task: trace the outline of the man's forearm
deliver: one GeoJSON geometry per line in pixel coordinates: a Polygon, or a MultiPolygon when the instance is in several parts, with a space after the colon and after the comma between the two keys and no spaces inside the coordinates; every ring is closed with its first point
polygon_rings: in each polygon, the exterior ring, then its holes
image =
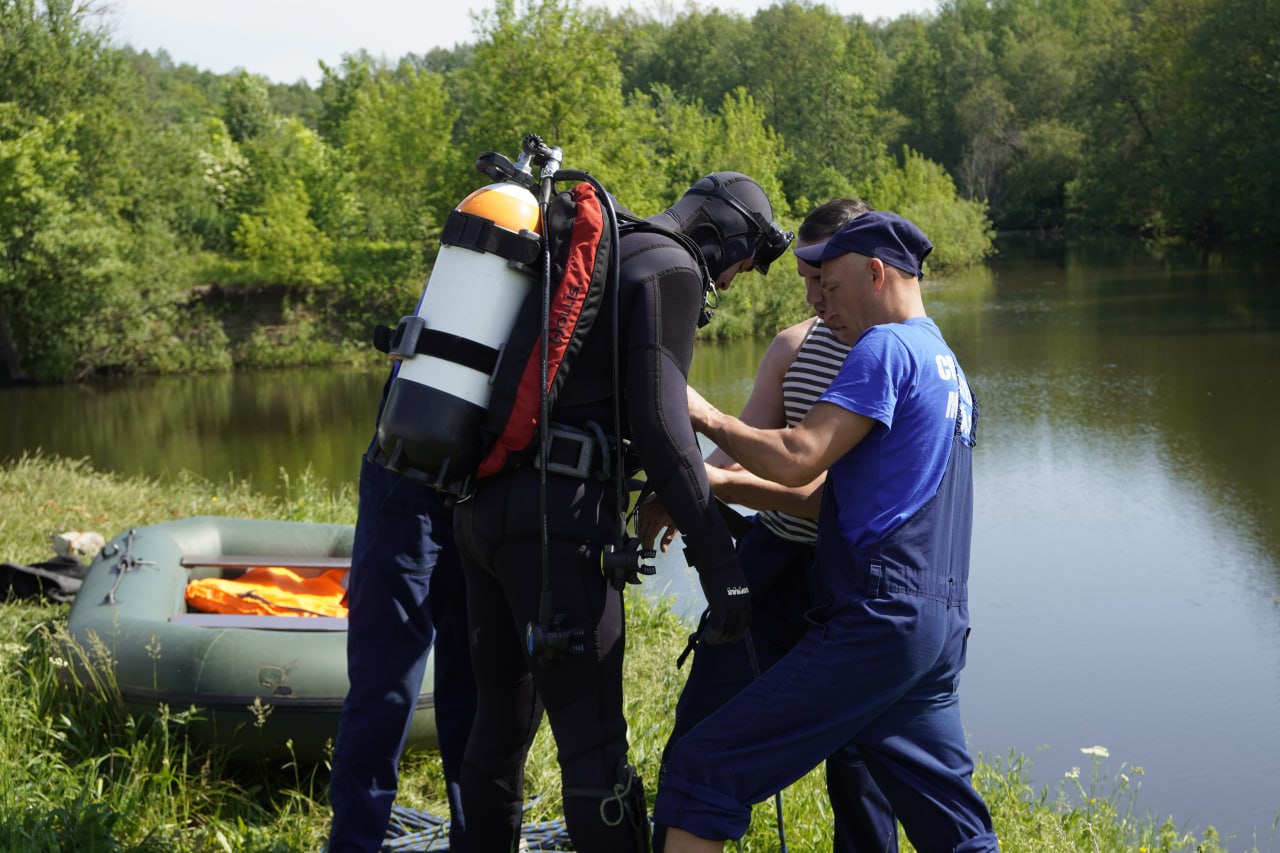
{"type": "Polygon", "coordinates": [[[758,429],[708,406],[700,430],[728,455],[753,474],[784,486],[797,487],[810,483],[822,470],[809,470],[808,461],[791,446],[791,429],[758,429]]]}
{"type": "Polygon", "coordinates": [[[714,494],[721,500],[759,510],[772,510],[784,512],[799,517],[816,518],[819,510],[822,485],[826,478],[822,476],[809,483],[798,487],[786,486],[760,477],[736,465],[730,468],[708,468],[708,474],[714,494]]]}

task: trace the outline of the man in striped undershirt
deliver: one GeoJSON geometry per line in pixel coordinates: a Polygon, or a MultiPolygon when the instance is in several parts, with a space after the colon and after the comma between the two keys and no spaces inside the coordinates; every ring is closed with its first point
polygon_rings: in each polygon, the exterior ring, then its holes
{"type": "MultiPolygon", "coordinates": [[[[772,665],[796,643],[806,630],[805,612],[813,606],[809,578],[817,535],[817,518],[824,475],[803,487],[786,487],[751,474],[718,449],[707,458],[707,472],[714,494],[722,501],[758,509],[749,530],[738,539],[738,559],[751,588],[753,611],[749,638],[722,646],[698,642],[689,676],[680,698],[663,759],[677,740],[772,665]]],[[[850,346],[839,341],[826,323],[819,268],[797,259],[797,270],[806,283],[806,300],[817,314],[776,334],[759,366],[754,387],[740,418],[755,427],[774,428],[798,424],[840,369],[850,346]]],[[[856,752],[851,748],[834,754],[826,763],[828,793],[833,805],[836,853],[891,853],[898,848],[893,812],[856,752]]],[[[797,247],[824,241],[849,221],[872,208],[857,199],[835,199],[813,210],[798,230],[797,247]]],[[[664,551],[677,532],[659,503],[652,500],[641,508],[638,529],[647,548],[660,536],[664,551]]],[[[654,850],[663,850],[666,827],[657,825],[654,836],[654,850]]]]}

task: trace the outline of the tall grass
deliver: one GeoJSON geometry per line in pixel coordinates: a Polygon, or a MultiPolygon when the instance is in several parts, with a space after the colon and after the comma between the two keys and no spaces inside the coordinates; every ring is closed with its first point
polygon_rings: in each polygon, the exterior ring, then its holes
{"type": "MultiPolygon", "coordinates": [[[[185,737],[196,711],[162,707],[145,719],[126,714],[112,683],[75,664],[62,641],[67,605],[0,602],[0,851],[96,853],[100,851],[235,851],[271,853],[320,850],[327,830],[327,767],[284,762],[268,766],[233,765],[215,749],[200,748],[185,737]]],[[[214,483],[187,476],[172,484],[100,473],[84,462],[30,455],[0,468],[0,562],[28,563],[47,559],[51,532],[94,529],[109,537],[129,527],[198,514],[353,523],[356,502],[349,486],[333,490],[309,475],[289,481],[281,497],[263,495],[236,481],[214,483]]],[[[1104,778],[1100,755],[1093,755],[1092,771],[1060,781],[1056,788],[1034,786],[1027,757],[1013,754],[980,761],[974,782],[990,804],[1005,851],[1227,851],[1212,829],[1199,838],[1179,830],[1172,820],[1137,819],[1138,767],[1104,778]]],[[[673,666],[690,630],[665,603],[654,604],[637,595],[628,598],[627,717],[630,723],[631,755],[652,797],[660,754],[684,673],[673,666]]],[[[815,770],[785,793],[785,824],[789,848],[797,853],[830,849],[830,811],[820,770],[815,770]]],[[[538,798],[528,819],[544,821],[561,813],[558,774],[548,725],[542,727],[528,761],[527,793],[538,798]]],[[[446,811],[438,760],[430,753],[416,753],[403,761],[400,803],[441,814],[446,811]]],[[[779,847],[771,801],[757,806],[742,851],[773,851],[779,847]]],[[[1257,839],[1244,839],[1234,851],[1259,850],[1257,839]]],[[[1262,849],[1275,850],[1274,834],[1262,849]]]]}

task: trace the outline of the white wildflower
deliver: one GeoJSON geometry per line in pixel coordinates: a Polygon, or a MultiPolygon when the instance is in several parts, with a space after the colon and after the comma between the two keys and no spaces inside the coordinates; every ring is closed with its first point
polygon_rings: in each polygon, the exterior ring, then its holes
{"type": "Polygon", "coordinates": [[[1106,758],[1110,755],[1109,751],[1106,747],[1098,745],[1081,748],[1081,753],[1102,758],[1106,758]]]}
{"type": "Polygon", "coordinates": [[[1072,767],[1070,770],[1065,772],[1064,775],[1065,778],[1074,779],[1078,779],[1081,771],[1079,767],[1072,767]]]}

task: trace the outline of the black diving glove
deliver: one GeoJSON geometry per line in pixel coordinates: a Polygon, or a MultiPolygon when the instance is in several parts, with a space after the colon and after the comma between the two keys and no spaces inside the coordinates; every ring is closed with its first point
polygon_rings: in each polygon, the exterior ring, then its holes
{"type": "Polygon", "coordinates": [[[699,580],[708,604],[709,610],[703,637],[707,643],[716,644],[735,642],[745,637],[749,631],[751,618],[751,597],[746,579],[736,560],[708,570],[699,570],[699,580]]]}

